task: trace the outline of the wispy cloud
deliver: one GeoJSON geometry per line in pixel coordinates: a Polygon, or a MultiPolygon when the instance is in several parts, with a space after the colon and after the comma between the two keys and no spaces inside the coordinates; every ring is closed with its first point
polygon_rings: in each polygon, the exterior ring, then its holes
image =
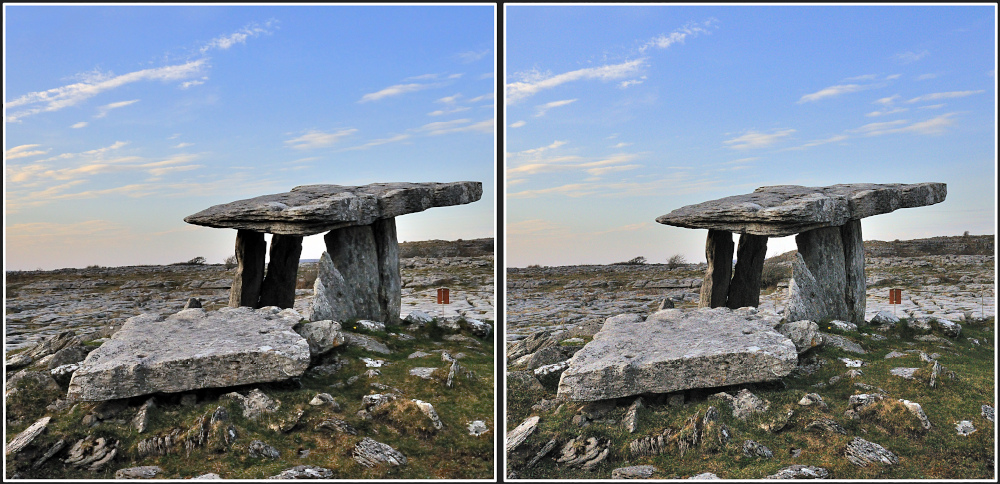
{"type": "Polygon", "coordinates": [[[329,133],[317,130],[312,130],[301,136],[285,141],[285,144],[294,149],[301,150],[320,148],[330,146],[342,139],[358,131],[356,128],[346,128],[333,131],[329,133]]]}
{"type": "Polygon", "coordinates": [[[846,84],[842,85],[837,85],[828,87],[814,93],[803,95],[798,102],[800,104],[807,102],[814,102],[825,98],[837,96],[843,94],[857,92],[869,88],[869,86],[854,84],[846,84]]]}
{"type": "Polygon", "coordinates": [[[419,128],[419,131],[425,131],[432,135],[438,135],[462,132],[477,132],[489,134],[494,133],[494,121],[491,117],[491,119],[470,124],[468,119],[459,120],[435,123],[430,123],[419,128]]]}
{"type": "Polygon", "coordinates": [[[530,149],[515,153],[514,156],[531,156],[538,155],[546,151],[556,149],[567,144],[569,141],[563,141],[557,140],[549,145],[537,148],[530,149]]]}
{"type": "Polygon", "coordinates": [[[79,129],[88,126],[89,122],[81,121],[71,125],[71,128],[75,129],[79,129]]]}
{"type": "Polygon", "coordinates": [[[409,84],[397,84],[372,93],[365,94],[358,102],[361,103],[375,101],[388,97],[396,96],[412,92],[415,92],[441,86],[437,84],[407,83],[409,84]]]}
{"type": "Polygon", "coordinates": [[[724,141],[723,144],[729,145],[731,149],[747,149],[764,148],[780,141],[795,132],[795,129],[784,129],[775,131],[771,133],[762,133],[752,130],[749,131],[745,134],[735,138],[724,141]]]}
{"type": "Polygon", "coordinates": [[[828,138],[810,141],[803,144],[799,146],[791,147],[780,150],[781,151],[803,150],[807,148],[826,144],[833,143],[845,140],[850,137],[846,135],[835,135],[828,138]]]}
{"type": "Polygon", "coordinates": [[[223,50],[227,50],[237,44],[245,44],[248,38],[255,38],[262,34],[271,34],[270,28],[275,24],[275,21],[271,20],[261,26],[255,22],[251,23],[231,34],[221,36],[214,39],[202,47],[199,51],[203,54],[213,49],[223,50]]]}
{"type": "Polygon", "coordinates": [[[346,148],[345,151],[354,150],[364,150],[373,147],[405,140],[411,138],[410,134],[405,133],[386,138],[376,139],[362,145],[346,148]]]}
{"type": "Polygon", "coordinates": [[[909,51],[901,53],[895,55],[894,58],[898,63],[903,64],[907,64],[912,63],[918,61],[931,53],[927,49],[919,52],[915,52],[909,51]]]}
{"type": "Polygon", "coordinates": [[[135,103],[139,101],[138,99],[117,102],[104,105],[98,108],[98,112],[93,118],[101,118],[106,117],[109,111],[123,107],[128,106],[135,103]]]}
{"type": "Polygon", "coordinates": [[[937,100],[942,99],[962,97],[983,93],[986,91],[984,90],[976,90],[972,91],[957,91],[933,93],[915,97],[905,102],[912,103],[937,100]]]}
{"type": "Polygon", "coordinates": [[[42,112],[50,112],[73,106],[101,93],[132,83],[142,81],[177,81],[198,75],[207,65],[207,59],[200,59],[182,64],[141,70],[118,76],[106,76],[96,77],[90,82],[81,82],[43,91],[28,93],[8,103],[6,109],[19,108],[26,108],[7,115],[7,121],[16,122],[22,118],[42,112]]]}
{"type": "Polygon", "coordinates": [[[878,75],[876,74],[867,74],[851,77],[844,79],[844,81],[856,81],[873,80],[877,79],[878,75]]]}
{"type": "Polygon", "coordinates": [[[485,49],[480,51],[467,51],[456,54],[455,56],[460,62],[465,63],[469,63],[477,61],[481,59],[491,53],[491,49],[485,49]]]}
{"type": "Polygon", "coordinates": [[[525,126],[527,124],[524,120],[520,120],[508,125],[512,128],[517,128],[525,126]]]}
{"type": "Polygon", "coordinates": [[[873,104],[881,104],[885,106],[888,106],[892,104],[901,97],[899,94],[895,94],[895,95],[887,97],[880,98],[873,102],[873,104]]]}
{"type": "Polygon", "coordinates": [[[32,149],[40,146],[39,144],[27,144],[14,147],[6,151],[5,156],[6,160],[10,160],[45,154],[49,151],[47,150],[36,150],[32,149]]]}
{"type": "Polygon", "coordinates": [[[714,18],[711,18],[701,23],[697,23],[691,22],[676,30],[668,34],[662,34],[650,40],[638,48],[641,54],[652,48],[665,49],[676,43],[684,43],[685,39],[689,36],[693,37],[699,34],[712,34],[707,28],[718,20],[714,18]]]}
{"type": "Polygon", "coordinates": [[[942,104],[927,105],[923,106],[919,106],[918,109],[938,109],[943,107],[947,105],[944,103],[940,103],[942,104]]]}
{"type": "Polygon", "coordinates": [[[193,146],[193,143],[183,142],[182,142],[172,147],[179,149],[188,147],[193,146]]]}
{"type": "Polygon", "coordinates": [[[438,116],[457,113],[469,110],[469,107],[461,106],[455,106],[455,107],[433,111],[428,113],[429,116],[438,116]]]}
{"type": "Polygon", "coordinates": [[[938,77],[942,74],[938,73],[925,73],[927,74],[922,74],[916,77],[916,80],[919,81],[933,79],[938,77]]]}
{"type": "Polygon", "coordinates": [[[848,130],[848,132],[858,133],[867,136],[874,136],[899,133],[913,133],[927,135],[936,135],[943,134],[946,128],[955,124],[954,116],[958,114],[957,112],[950,112],[924,121],[916,122],[909,124],[909,120],[899,120],[888,122],[867,124],[855,129],[848,130]]]}
{"type": "Polygon", "coordinates": [[[495,97],[494,93],[486,93],[488,94],[481,95],[470,99],[469,101],[470,103],[474,103],[482,101],[493,101],[495,97]]]}
{"type": "Polygon", "coordinates": [[[615,80],[634,75],[639,72],[644,65],[646,59],[638,59],[616,64],[580,69],[556,75],[538,73],[534,72],[521,75],[522,81],[506,84],[507,98],[508,103],[515,103],[533,95],[542,90],[556,87],[565,83],[587,79],[594,79],[604,81],[615,80]]]}
{"type": "Polygon", "coordinates": [[[535,117],[540,117],[545,115],[550,109],[567,105],[573,103],[579,99],[569,99],[567,100],[563,100],[555,101],[536,106],[536,112],[535,117]]]}
{"type": "Polygon", "coordinates": [[[886,115],[909,111],[907,108],[902,108],[896,107],[898,108],[888,109],[884,111],[873,111],[865,114],[866,117],[873,117],[886,115]]]}
{"type": "Polygon", "coordinates": [[[200,80],[195,80],[182,82],[179,87],[182,89],[187,89],[191,87],[204,84],[208,77],[204,77],[200,80]]]}
{"type": "Polygon", "coordinates": [[[568,171],[584,171],[594,176],[614,171],[630,170],[642,166],[629,163],[640,156],[636,153],[622,153],[588,162],[577,156],[564,156],[533,160],[508,169],[507,176],[523,176],[549,172],[568,171]]]}

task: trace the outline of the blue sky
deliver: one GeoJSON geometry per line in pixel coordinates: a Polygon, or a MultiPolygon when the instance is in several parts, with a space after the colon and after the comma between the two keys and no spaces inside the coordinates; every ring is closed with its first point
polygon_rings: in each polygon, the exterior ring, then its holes
{"type": "MultiPolygon", "coordinates": [[[[641,256],[660,264],[676,253],[695,263],[704,260],[705,231],[663,226],[654,219],[684,205],[753,191],[756,187],[783,184],[814,186],[861,182],[888,183],[946,182],[949,194],[945,203],[867,218],[862,222],[864,239],[892,240],[944,235],[995,234],[996,152],[995,8],[991,6],[507,6],[505,12],[506,261],[508,266],[609,263],[641,256]]],[[[768,255],[794,249],[794,237],[770,240],[768,255]]]]}
{"type": "MultiPolygon", "coordinates": [[[[496,166],[495,115],[495,8],[491,6],[51,6],[5,6],[5,268],[20,269],[171,263],[202,256],[217,264],[233,252],[235,231],[191,226],[182,218],[212,205],[318,183],[352,185],[393,181],[482,181],[483,200],[469,205],[434,209],[397,219],[400,241],[493,237],[496,166]]],[[[303,258],[317,258],[323,249],[321,236],[305,238],[303,258]]]]}

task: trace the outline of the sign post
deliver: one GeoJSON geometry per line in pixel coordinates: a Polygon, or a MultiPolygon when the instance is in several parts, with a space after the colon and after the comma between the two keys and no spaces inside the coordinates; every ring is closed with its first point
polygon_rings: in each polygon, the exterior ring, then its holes
{"type": "Polygon", "coordinates": [[[890,305],[893,305],[894,311],[894,317],[896,314],[896,306],[901,304],[901,289],[890,289],[889,297],[889,301],[890,305]]]}
{"type": "Polygon", "coordinates": [[[441,312],[442,317],[443,315],[443,305],[450,304],[450,292],[448,288],[437,288],[437,304],[442,305],[441,312]]]}

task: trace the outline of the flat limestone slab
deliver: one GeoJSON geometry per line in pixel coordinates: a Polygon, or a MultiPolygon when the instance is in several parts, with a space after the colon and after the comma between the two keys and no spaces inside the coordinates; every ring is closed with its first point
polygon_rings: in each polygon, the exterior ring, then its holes
{"type": "Polygon", "coordinates": [[[428,208],[473,203],[482,197],[482,182],[462,181],[447,183],[378,183],[361,186],[307,185],[296,187],[287,193],[272,194],[213,206],[183,219],[188,223],[210,227],[242,229],[275,234],[308,236],[343,227],[371,224],[376,220],[422,211],[428,208]]]}
{"type": "Polygon", "coordinates": [[[781,237],[823,227],[843,226],[848,221],[891,212],[898,209],[925,206],[943,202],[947,194],[946,183],[891,184],[875,184],[859,183],[816,187],[785,185],[762,187],[749,194],[733,196],[682,207],[656,219],[659,223],[681,227],[723,230],[732,232],[781,237]]]}
{"type": "Polygon", "coordinates": [[[694,388],[706,388],[779,379],[789,374],[797,365],[797,352],[791,340],[775,331],[776,317],[765,317],[752,308],[731,309],[730,308],[668,309],[656,312],[643,321],[623,315],[609,318],[591,342],[573,356],[559,383],[558,393],[574,400],[591,401],[649,393],[665,393],[694,388]]]}
{"type": "Polygon", "coordinates": [[[292,309],[238,307],[209,312],[201,308],[186,309],[165,318],[159,315],[145,314],[128,319],[119,331],[83,361],[70,382],[68,393],[87,401],[103,401],[161,392],[171,393],[211,387],[222,387],[288,379],[302,374],[308,367],[310,356],[308,341],[291,329],[302,317],[292,309]]]}

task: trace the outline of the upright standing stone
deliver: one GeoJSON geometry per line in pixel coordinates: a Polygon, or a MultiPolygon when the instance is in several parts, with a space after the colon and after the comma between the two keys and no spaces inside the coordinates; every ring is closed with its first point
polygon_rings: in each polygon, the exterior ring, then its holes
{"type": "Polygon", "coordinates": [[[377,250],[373,231],[370,225],[343,228],[330,231],[324,238],[328,250],[321,256],[315,287],[315,297],[310,320],[325,320],[345,321],[349,319],[364,319],[379,320],[383,316],[379,303],[379,288],[380,280],[377,250]]]}
{"type": "Polygon", "coordinates": [[[267,272],[262,283],[259,301],[255,307],[276,306],[283,308],[292,308],[294,304],[298,265],[302,249],[302,236],[274,234],[271,241],[270,258],[267,268],[267,272]]]}
{"type": "Polygon", "coordinates": [[[861,220],[852,220],[840,227],[841,237],[844,250],[846,283],[845,300],[848,310],[849,321],[858,324],[864,324],[865,320],[866,298],[866,285],[864,252],[861,225],[861,220]]]}
{"type": "Polygon", "coordinates": [[[709,229],[706,245],[706,256],[708,262],[704,282],[701,288],[699,307],[722,307],[726,306],[731,275],[734,246],[732,239],[732,233],[728,231],[709,229]]]}
{"type": "Polygon", "coordinates": [[[379,303],[381,307],[382,317],[379,321],[386,322],[395,322],[399,320],[401,304],[401,283],[399,265],[399,252],[396,229],[395,218],[379,219],[372,224],[373,234],[375,238],[380,281],[379,290],[379,303]]]}
{"type": "Polygon", "coordinates": [[[846,299],[846,269],[840,229],[836,227],[827,227],[804,232],[796,236],[798,252],[792,266],[794,275],[789,288],[789,299],[785,317],[790,321],[806,320],[817,321],[825,319],[849,320],[849,314],[846,299]]]}
{"type": "Polygon", "coordinates": [[[728,290],[727,307],[734,309],[750,306],[755,307],[759,306],[759,301],[762,271],[767,249],[768,236],[750,234],[740,234],[737,255],[737,259],[732,280],[728,290]]]}
{"type": "Polygon", "coordinates": [[[256,308],[264,275],[266,244],[263,232],[239,229],[237,234],[235,251],[238,264],[230,296],[229,307],[247,306],[256,308]]]}

